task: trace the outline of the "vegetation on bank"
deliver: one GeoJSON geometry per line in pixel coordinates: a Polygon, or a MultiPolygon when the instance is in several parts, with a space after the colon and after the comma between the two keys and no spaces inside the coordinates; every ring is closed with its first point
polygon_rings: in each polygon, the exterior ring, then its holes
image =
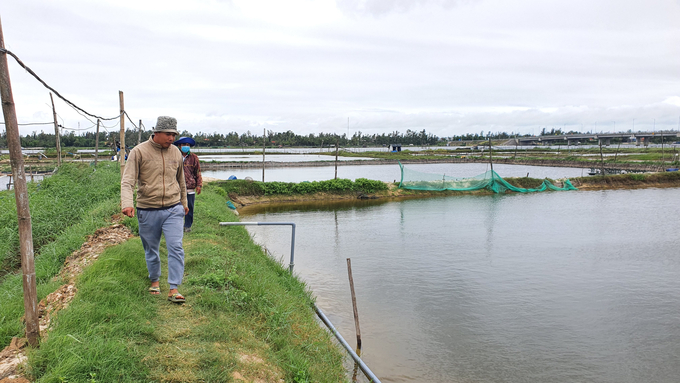
{"type": "Polygon", "coordinates": [[[367,193],[374,193],[388,189],[387,185],[380,181],[370,180],[363,178],[359,178],[354,181],[347,179],[335,179],[323,181],[317,181],[296,183],[278,182],[268,182],[239,180],[235,180],[215,182],[215,185],[224,190],[227,194],[234,193],[238,195],[260,196],[277,195],[303,195],[319,193],[338,194],[344,195],[354,193],[364,194],[367,193]]]}
{"type": "MultiPolygon", "coordinates": [[[[81,164],[65,164],[52,176],[46,178],[38,183],[28,183],[29,199],[33,236],[34,252],[39,255],[43,253],[42,247],[54,241],[73,225],[93,219],[92,210],[98,207],[101,211],[100,215],[111,211],[109,202],[119,200],[119,182],[120,176],[118,164],[112,163],[102,163],[96,168],[81,164]]],[[[0,278],[8,272],[16,269],[19,265],[19,239],[15,196],[13,191],[0,192],[0,278]]]]}
{"type": "MultiPolygon", "coordinates": [[[[96,169],[81,165],[65,165],[53,176],[38,184],[30,183],[28,186],[32,219],[38,299],[42,299],[58,287],[59,283],[51,279],[60,272],[66,258],[85,242],[87,236],[93,233],[99,228],[107,225],[112,215],[120,211],[119,192],[119,167],[115,164],[102,164],[96,169]]],[[[0,196],[0,246],[3,258],[3,274],[0,278],[0,292],[2,311],[0,318],[0,350],[8,345],[12,337],[23,336],[24,328],[21,318],[24,312],[23,301],[22,276],[17,270],[20,263],[16,207],[13,191],[2,191],[0,196]]]]}
{"type": "MultiPolygon", "coordinates": [[[[184,237],[186,259],[185,280],[180,288],[188,302],[180,307],[165,300],[169,286],[162,281],[162,294],[154,297],[147,292],[148,280],[141,241],[135,238],[106,250],[76,281],[77,294],[72,302],[54,318],[48,336],[42,339],[40,347],[29,352],[29,374],[34,382],[82,382],[165,381],[169,382],[236,381],[242,377],[246,381],[331,382],[346,381],[342,355],[327,331],[318,325],[311,307],[312,298],[305,285],[254,244],[243,227],[220,227],[217,222],[237,220],[226,204],[223,189],[208,184],[197,199],[193,231],[184,237]]],[[[119,195],[75,212],[82,218],[42,247],[36,258],[39,300],[54,291],[64,282],[59,277],[53,280],[65,258],[80,246],[96,229],[107,225],[106,218],[119,211],[119,195]]],[[[0,281],[0,294],[3,298],[0,322],[0,348],[5,347],[14,336],[23,336],[23,295],[20,273],[9,273],[0,281]]],[[[70,174],[75,180],[101,172],[82,165],[75,166],[70,174]]],[[[136,230],[136,219],[125,218],[124,224],[136,230]]],[[[165,244],[161,243],[161,258],[166,259],[165,244]]],[[[33,212],[39,214],[44,205],[38,205],[33,212]]],[[[167,275],[167,264],[163,261],[163,276],[167,275]]],[[[64,217],[55,215],[45,219],[59,220],[64,217]]],[[[62,169],[53,176],[58,182],[62,169]]],[[[116,164],[111,164],[115,173],[119,171],[116,164]]],[[[118,190],[119,178],[113,183],[118,190]]]]}
{"type": "Polygon", "coordinates": [[[592,190],[593,189],[628,189],[658,187],[680,187],[680,172],[675,171],[671,172],[641,173],[632,173],[616,175],[581,177],[571,179],[572,184],[579,188],[592,190]]]}
{"type": "MultiPolygon", "coordinates": [[[[433,190],[417,190],[399,189],[399,182],[391,183],[386,183],[379,181],[374,182],[383,184],[383,187],[376,188],[377,191],[370,193],[326,193],[296,194],[292,193],[278,194],[274,193],[264,194],[260,185],[255,189],[250,187],[254,182],[239,180],[215,182],[215,185],[229,193],[230,198],[244,206],[256,206],[269,203],[289,203],[319,201],[345,200],[349,198],[358,199],[421,198],[464,195],[480,195],[493,194],[491,190],[483,189],[471,191],[433,190]]],[[[617,175],[578,177],[569,179],[571,183],[578,188],[584,190],[629,189],[656,187],[680,187],[680,172],[660,172],[656,173],[632,173],[617,175]]],[[[539,188],[545,179],[525,177],[509,177],[503,179],[515,187],[530,189],[539,188]]],[[[546,179],[554,185],[561,185],[561,180],[546,179]]],[[[508,190],[508,194],[514,193],[508,190]]]]}

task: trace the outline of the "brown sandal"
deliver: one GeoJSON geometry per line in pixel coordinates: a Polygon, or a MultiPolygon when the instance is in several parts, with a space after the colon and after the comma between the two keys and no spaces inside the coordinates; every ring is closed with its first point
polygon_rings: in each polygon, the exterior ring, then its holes
{"type": "Polygon", "coordinates": [[[185,299],[181,294],[177,293],[173,293],[172,295],[168,296],[168,300],[174,303],[184,303],[185,301],[185,299]]]}

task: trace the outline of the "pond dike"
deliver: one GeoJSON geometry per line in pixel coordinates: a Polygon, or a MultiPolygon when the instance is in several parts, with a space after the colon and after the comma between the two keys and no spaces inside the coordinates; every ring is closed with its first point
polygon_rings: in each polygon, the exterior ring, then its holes
{"type": "MultiPolygon", "coordinates": [[[[447,163],[488,163],[488,159],[484,158],[444,158],[440,159],[418,159],[396,160],[386,159],[337,161],[337,166],[362,165],[398,165],[399,160],[402,164],[424,164],[447,163]]],[[[539,160],[504,158],[494,158],[492,163],[504,164],[556,167],[583,168],[601,168],[601,162],[564,161],[556,160],[539,160]]],[[[201,170],[214,170],[244,168],[262,168],[263,162],[201,162],[201,170]]],[[[605,162],[605,167],[609,169],[613,168],[621,170],[636,172],[654,172],[663,171],[666,166],[645,164],[623,163],[611,163],[605,162]]],[[[286,162],[282,162],[264,161],[265,168],[286,167],[310,167],[335,166],[335,161],[286,162]]]]}

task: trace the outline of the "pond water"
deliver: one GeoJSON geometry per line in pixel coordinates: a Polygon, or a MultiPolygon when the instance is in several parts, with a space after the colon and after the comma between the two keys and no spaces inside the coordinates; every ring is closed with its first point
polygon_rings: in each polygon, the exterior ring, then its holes
{"type": "MultiPolygon", "coordinates": [[[[309,162],[314,161],[335,162],[335,156],[311,154],[274,154],[265,156],[265,161],[270,162],[309,162]]],[[[217,162],[262,162],[262,155],[231,154],[233,155],[199,155],[199,160],[208,162],[212,161],[217,162]]],[[[371,161],[375,160],[374,158],[346,157],[339,156],[337,161],[349,161],[360,160],[371,161]]]]}
{"type": "MultiPolygon", "coordinates": [[[[383,382],[677,382],[680,375],[680,245],[680,214],[679,189],[649,189],[641,190],[551,192],[486,196],[464,196],[415,200],[272,206],[254,214],[242,211],[241,221],[296,222],[295,272],[310,286],[320,307],[352,346],[356,342],[347,272],[346,258],[351,258],[363,343],[362,358],[383,382]]],[[[290,228],[251,225],[250,234],[287,265],[290,249],[290,228]]]]}
{"type": "MultiPolygon", "coordinates": [[[[13,189],[13,185],[9,185],[10,181],[10,177],[8,176],[4,176],[0,175],[0,190],[11,190],[13,189]]],[[[27,174],[26,177],[27,182],[35,181],[36,182],[40,181],[44,178],[44,174],[34,174],[32,178],[30,174],[27,174]]],[[[12,177],[11,181],[14,182],[14,178],[12,177]]]]}
{"type": "MultiPolygon", "coordinates": [[[[546,177],[554,179],[579,177],[588,175],[588,168],[573,168],[494,164],[494,169],[501,177],[523,177],[527,176],[541,179],[546,177]]],[[[265,169],[265,181],[294,182],[327,180],[335,178],[335,165],[328,166],[308,167],[274,167],[265,169]]],[[[391,165],[350,165],[337,167],[338,177],[354,180],[358,178],[364,178],[386,182],[400,181],[401,176],[400,167],[396,164],[391,165]]],[[[428,173],[443,174],[454,177],[472,177],[486,172],[489,168],[489,164],[479,163],[444,163],[440,164],[409,164],[404,166],[410,169],[428,173]]],[[[262,168],[240,168],[234,169],[203,171],[202,175],[225,180],[233,175],[240,179],[250,177],[257,181],[262,181],[262,168]]]]}
{"type": "MultiPolygon", "coordinates": [[[[493,145],[492,150],[507,150],[528,151],[536,149],[542,150],[546,149],[565,150],[578,150],[599,148],[599,145],[541,145],[511,146],[493,145]]],[[[323,147],[325,148],[314,147],[296,148],[283,147],[285,148],[267,148],[265,153],[288,153],[293,154],[325,152],[334,153],[336,148],[323,147]]],[[[457,150],[470,150],[471,148],[486,149],[485,145],[474,145],[472,146],[403,146],[401,150],[406,150],[414,152],[429,150],[445,150],[453,152],[457,150]]],[[[203,153],[241,153],[257,151],[262,151],[261,147],[253,147],[235,148],[204,148],[200,147],[192,148],[193,152],[198,154],[203,153]]],[[[371,152],[388,152],[388,147],[346,147],[339,150],[342,150],[356,153],[371,152]]],[[[606,145],[602,148],[617,148],[629,150],[632,149],[645,149],[645,146],[636,146],[635,144],[625,143],[621,145],[606,145]]],[[[663,147],[678,147],[678,143],[666,143],[663,147]]],[[[650,144],[646,147],[652,148],[662,148],[661,144],[650,144]]]]}

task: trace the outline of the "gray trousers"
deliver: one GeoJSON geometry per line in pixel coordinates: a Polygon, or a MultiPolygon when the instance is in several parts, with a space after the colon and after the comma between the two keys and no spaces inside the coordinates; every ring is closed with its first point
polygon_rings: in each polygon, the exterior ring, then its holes
{"type": "Polygon", "coordinates": [[[149,279],[153,282],[158,281],[161,275],[161,263],[159,253],[161,234],[164,234],[168,253],[168,281],[170,289],[174,289],[181,284],[184,272],[184,251],[182,246],[184,217],[184,209],[181,204],[170,208],[159,210],[137,210],[137,214],[139,226],[139,234],[143,245],[148,272],[149,279]]]}

